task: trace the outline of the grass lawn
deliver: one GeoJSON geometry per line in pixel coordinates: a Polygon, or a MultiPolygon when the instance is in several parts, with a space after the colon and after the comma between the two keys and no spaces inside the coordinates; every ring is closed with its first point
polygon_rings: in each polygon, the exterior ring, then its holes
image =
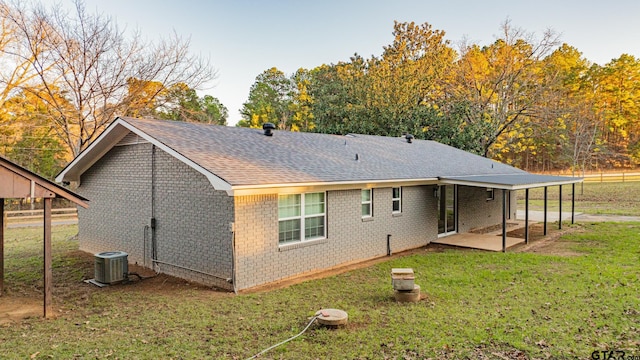
{"type": "MultiPolygon", "coordinates": [[[[591,214],[624,215],[640,216],[640,182],[627,182],[623,183],[592,183],[576,184],[576,212],[591,214]]],[[[530,189],[529,202],[530,210],[543,210],[544,206],[544,192],[543,188],[530,189]]],[[[558,209],[558,204],[559,186],[548,187],[548,207],[549,211],[558,209]]],[[[563,211],[571,211],[571,186],[564,185],[563,188],[563,211]]],[[[524,205],[525,191],[518,191],[518,209],[524,209],[524,205]]]]}
{"type": "MultiPolygon", "coordinates": [[[[572,226],[570,233],[555,241],[541,242],[534,252],[493,253],[458,249],[425,250],[365,268],[268,292],[238,295],[217,292],[162,275],[152,279],[102,289],[82,283],[81,279],[94,277],[92,258],[76,251],[75,226],[54,226],[54,303],[60,314],[57,318],[45,320],[35,317],[0,327],[0,358],[5,359],[160,359],[244,359],[299,332],[319,308],[337,308],[349,312],[349,325],[338,329],[328,329],[314,325],[302,336],[265,354],[262,358],[291,359],[461,359],[589,358],[594,350],[620,349],[640,356],[640,223],[598,223],[572,226]],[[412,267],[426,297],[415,304],[396,303],[393,299],[389,271],[395,267],[412,267]]],[[[6,292],[9,297],[29,296],[36,299],[41,297],[40,231],[28,229],[9,229],[6,242],[6,292]]]]}

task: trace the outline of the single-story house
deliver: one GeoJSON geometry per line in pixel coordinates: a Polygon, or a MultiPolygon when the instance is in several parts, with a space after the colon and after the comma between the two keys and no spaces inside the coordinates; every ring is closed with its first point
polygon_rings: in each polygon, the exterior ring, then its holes
{"type": "Polygon", "coordinates": [[[88,252],[123,251],[129,253],[129,261],[189,280],[237,291],[303,274],[387,255],[391,251],[395,252],[424,246],[439,237],[502,223],[504,218],[514,218],[516,211],[516,190],[537,186],[571,184],[580,180],[575,178],[538,176],[492,160],[432,141],[416,140],[411,136],[393,137],[362,135],[337,135],[276,131],[268,126],[263,130],[159,120],[119,117],[57,176],[58,182],[78,182],[77,192],[92,200],[92,208],[79,210],[80,249],[88,252]]]}

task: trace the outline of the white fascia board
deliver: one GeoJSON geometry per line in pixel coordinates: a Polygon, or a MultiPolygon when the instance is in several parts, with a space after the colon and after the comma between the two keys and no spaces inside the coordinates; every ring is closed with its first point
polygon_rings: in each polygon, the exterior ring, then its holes
{"type": "Polygon", "coordinates": [[[232,186],[232,190],[229,194],[235,196],[255,195],[264,194],[286,194],[307,192],[317,190],[332,190],[361,189],[381,187],[406,186],[433,185],[438,183],[438,178],[424,178],[422,179],[400,179],[378,180],[363,180],[328,182],[316,182],[294,183],[252,185],[240,185],[232,186]]]}
{"type": "Polygon", "coordinates": [[[502,184],[486,182],[475,181],[469,180],[447,179],[443,179],[439,182],[443,184],[458,185],[476,187],[482,187],[498,189],[513,190],[521,190],[526,189],[552,186],[565,185],[574,183],[578,183],[584,181],[581,179],[568,180],[560,181],[548,182],[525,184],[502,184]]]}
{"type": "Polygon", "coordinates": [[[221,178],[215,175],[209,171],[181,154],[173,149],[160,142],[156,139],[133,126],[121,119],[117,119],[116,121],[120,121],[120,124],[138,135],[175,158],[191,167],[198,172],[205,176],[209,181],[215,190],[221,190],[230,192],[232,188],[230,184],[221,178]]]}
{"type": "Polygon", "coordinates": [[[167,153],[191,167],[198,172],[204,175],[215,189],[226,191],[231,196],[231,185],[222,179],[186,157],[130,124],[118,117],[102,134],[61,172],[55,179],[57,182],[68,181],[79,181],[80,175],[83,173],[97,161],[131,131],[167,153]],[[67,176],[71,170],[76,168],[84,163],[83,167],[73,172],[76,176],[70,177],[67,176]],[[108,143],[104,144],[105,138],[113,137],[108,143]],[[129,131],[122,131],[123,128],[129,131]],[[84,157],[88,157],[86,161],[84,157]]]}
{"type": "Polygon", "coordinates": [[[64,181],[79,181],[80,175],[83,173],[95,163],[126,135],[128,131],[123,131],[117,125],[123,122],[118,118],[106,128],[97,138],[58,174],[55,179],[56,182],[60,183],[64,181]],[[111,137],[113,138],[105,145],[105,139],[111,137]]]}
{"type": "Polygon", "coordinates": [[[531,184],[515,185],[513,190],[519,190],[531,188],[535,188],[552,186],[556,186],[572,184],[579,183],[583,181],[582,177],[579,179],[572,180],[558,181],[553,182],[537,183],[531,184]]]}

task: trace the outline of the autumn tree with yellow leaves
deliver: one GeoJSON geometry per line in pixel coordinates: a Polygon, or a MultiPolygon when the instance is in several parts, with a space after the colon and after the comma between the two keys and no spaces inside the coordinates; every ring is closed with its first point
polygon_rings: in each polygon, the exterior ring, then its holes
{"type": "Polygon", "coordinates": [[[420,139],[431,139],[533,171],[565,169],[577,172],[590,168],[638,166],[640,158],[640,62],[632,56],[624,54],[603,66],[591,63],[576,49],[567,44],[560,44],[558,33],[548,30],[538,36],[515,26],[507,19],[500,27],[500,36],[489,45],[461,42],[456,50],[446,38],[444,31],[434,29],[428,24],[394,22],[392,44],[383,47],[382,55],[366,59],[356,53],[347,61],[299,71],[305,75],[305,83],[298,83],[275,68],[266,71],[257,78],[243,109],[243,120],[238,125],[258,127],[265,122],[274,122],[282,129],[340,134],[355,133],[397,136],[408,132],[420,139]],[[295,125],[312,123],[313,127],[295,125]]]}

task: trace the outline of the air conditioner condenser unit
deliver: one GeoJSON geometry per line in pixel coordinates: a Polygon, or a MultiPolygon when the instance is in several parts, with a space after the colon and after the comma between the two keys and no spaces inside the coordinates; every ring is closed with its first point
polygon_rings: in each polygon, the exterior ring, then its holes
{"type": "Polygon", "coordinates": [[[126,252],[118,251],[108,251],[106,252],[102,252],[95,255],[95,281],[105,284],[112,284],[124,281],[128,276],[128,255],[126,252]]]}

